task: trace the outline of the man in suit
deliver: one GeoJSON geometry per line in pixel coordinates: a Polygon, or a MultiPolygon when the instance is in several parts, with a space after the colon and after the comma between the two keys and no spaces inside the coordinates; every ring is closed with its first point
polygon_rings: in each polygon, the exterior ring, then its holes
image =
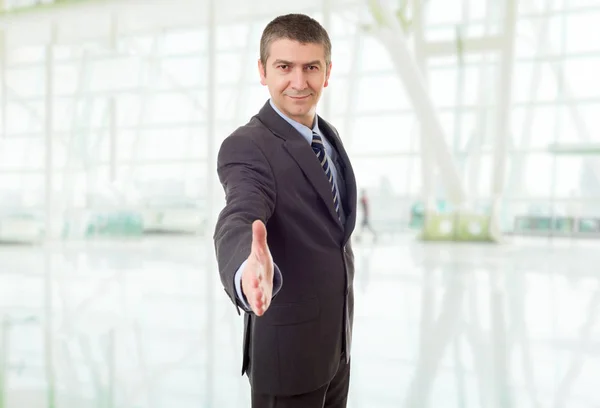
{"type": "Polygon", "coordinates": [[[222,144],[218,155],[217,170],[226,195],[226,204],[217,221],[214,239],[221,280],[228,295],[236,307],[244,310],[244,332],[242,374],[247,373],[250,381],[252,408],[346,408],[349,382],[353,303],[354,256],[349,240],[356,221],[356,182],[349,159],[335,128],[316,114],[316,106],[331,74],[331,44],[326,30],[314,19],[299,13],[276,17],[267,25],[262,34],[258,67],[262,84],[268,87],[271,98],[250,121],[233,132],[222,144]]]}

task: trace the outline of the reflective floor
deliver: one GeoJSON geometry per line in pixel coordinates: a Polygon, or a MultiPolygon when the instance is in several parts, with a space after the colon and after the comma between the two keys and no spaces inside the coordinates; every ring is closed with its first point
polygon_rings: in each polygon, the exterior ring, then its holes
{"type": "MultiPolygon", "coordinates": [[[[600,374],[600,241],[531,239],[515,240],[503,245],[471,244],[425,244],[406,235],[356,243],[356,312],[350,408],[433,407],[437,408],[564,407],[600,407],[597,385],[600,374]]],[[[249,389],[246,378],[240,376],[242,322],[222,290],[214,266],[212,244],[190,237],[154,237],[141,240],[57,244],[46,247],[0,246],[0,342],[0,408],[152,408],[249,407],[249,389]]]]}

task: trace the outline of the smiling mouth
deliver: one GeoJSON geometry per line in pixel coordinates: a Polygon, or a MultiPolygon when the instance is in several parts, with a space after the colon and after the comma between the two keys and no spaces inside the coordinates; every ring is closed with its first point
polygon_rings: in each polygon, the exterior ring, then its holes
{"type": "Polygon", "coordinates": [[[287,96],[293,99],[300,100],[308,98],[311,95],[309,94],[310,95],[300,96],[293,96],[289,95],[287,96]]]}

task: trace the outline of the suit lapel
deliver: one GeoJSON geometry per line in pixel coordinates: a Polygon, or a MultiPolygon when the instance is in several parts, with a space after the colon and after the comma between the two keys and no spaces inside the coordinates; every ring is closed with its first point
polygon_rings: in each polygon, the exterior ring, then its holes
{"type": "Polygon", "coordinates": [[[284,147],[297,163],[328,208],[330,215],[337,220],[340,227],[342,227],[333,203],[333,196],[331,190],[331,186],[315,154],[311,148],[306,142],[307,141],[303,139],[298,141],[294,140],[289,140],[284,143],[284,147]]]}
{"type": "Polygon", "coordinates": [[[324,202],[331,217],[335,219],[340,228],[343,228],[334,207],[333,199],[329,182],[315,154],[310,146],[304,138],[287,122],[276,113],[267,101],[257,116],[259,120],[265,124],[275,135],[285,140],[283,145],[286,150],[297,163],[313,187],[324,202]]]}
{"type": "Polygon", "coordinates": [[[347,241],[355,226],[356,218],[357,196],[357,192],[355,176],[347,153],[344,148],[340,138],[335,129],[326,121],[318,116],[319,124],[319,128],[323,130],[330,141],[340,156],[343,168],[346,191],[346,196],[348,211],[346,215],[346,219],[344,243],[347,241]]]}

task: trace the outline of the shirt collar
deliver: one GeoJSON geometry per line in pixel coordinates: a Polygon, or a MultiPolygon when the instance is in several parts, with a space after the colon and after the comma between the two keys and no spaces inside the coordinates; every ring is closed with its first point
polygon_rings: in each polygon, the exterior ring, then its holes
{"type": "Polygon", "coordinates": [[[273,100],[269,99],[270,104],[277,114],[278,114],[299,132],[307,141],[310,145],[312,142],[312,135],[313,131],[322,137],[323,136],[319,130],[317,117],[315,114],[315,119],[314,124],[312,129],[288,117],[279,110],[272,101],[273,100]]]}

